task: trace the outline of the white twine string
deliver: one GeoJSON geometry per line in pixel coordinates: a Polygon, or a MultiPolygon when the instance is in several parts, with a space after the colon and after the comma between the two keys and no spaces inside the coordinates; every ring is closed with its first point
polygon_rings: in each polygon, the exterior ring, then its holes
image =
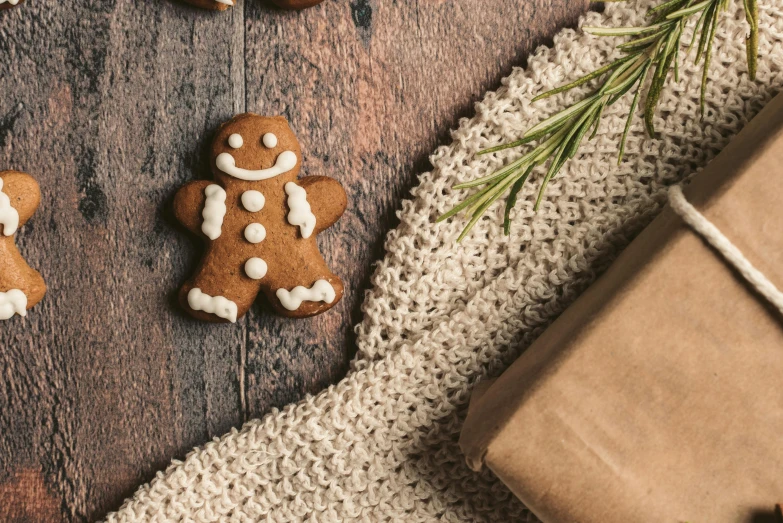
{"type": "Polygon", "coordinates": [[[783,314],[783,293],[745,258],[741,251],[713,224],[693,206],[687,200],[679,186],[674,186],[669,189],[669,202],[672,208],[689,226],[703,237],[711,245],[722,254],[725,259],[734,266],[751,285],[783,314]]]}

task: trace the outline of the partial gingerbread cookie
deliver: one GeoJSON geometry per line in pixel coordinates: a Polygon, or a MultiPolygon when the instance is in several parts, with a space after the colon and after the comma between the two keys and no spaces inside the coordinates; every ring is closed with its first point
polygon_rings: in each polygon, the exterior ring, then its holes
{"type": "Polygon", "coordinates": [[[215,180],[191,182],[178,191],[174,203],[174,212],[180,223],[207,241],[207,250],[195,276],[184,285],[180,292],[180,303],[191,315],[205,321],[234,322],[246,313],[261,291],[276,311],[285,316],[299,318],[317,315],[331,308],[341,299],[344,289],[342,281],[330,271],[317,246],[316,235],[334,224],[343,213],[347,205],[346,193],[338,181],[322,176],[310,176],[297,180],[302,160],[299,143],[284,118],[242,114],[220,126],[212,146],[211,165],[215,180]]]}
{"type": "Polygon", "coordinates": [[[39,273],[30,267],[22,257],[15,244],[14,236],[19,227],[23,226],[32,216],[40,203],[40,190],[36,181],[29,175],[13,171],[0,172],[0,320],[7,320],[15,315],[26,316],[26,311],[30,309],[42,299],[46,291],[44,280],[39,273]]]}
{"type": "Polygon", "coordinates": [[[273,3],[279,7],[284,9],[288,9],[299,10],[314,6],[324,1],[322,0],[272,0],[273,3]]]}
{"type": "Polygon", "coordinates": [[[0,0],[0,10],[9,9],[16,6],[24,1],[22,0],[0,0]]]}
{"type": "Polygon", "coordinates": [[[190,4],[201,8],[215,10],[225,10],[235,5],[235,0],[183,0],[190,4]]]}

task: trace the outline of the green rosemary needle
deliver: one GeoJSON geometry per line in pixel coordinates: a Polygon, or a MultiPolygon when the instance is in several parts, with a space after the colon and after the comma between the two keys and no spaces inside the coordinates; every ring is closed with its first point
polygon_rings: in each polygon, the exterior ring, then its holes
{"type": "MultiPolygon", "coordinates": [[[[648,11],[651,21],[648,26],[612,28],[584,27],[585,32],[598,36],[627,36],[632,38],[616,47],[624,56],[572,82],[539,95],[532,100],[537,101],[605,77],[596,91],[565,109],[531,127],[519,140],[480,151],[482,155],[537,142],[538,144],[512,163],[484,177],[454,186],[455,189],[480,189],[437,219],[443,221],[466,209],[469,220],[457,241],[462,240],[491,205],[508,192],[504,218],[504,233],[509,235],[511,210],[515,206],[518,194],[535,169],[548,164],[541,182],[534,208],[538,210],[549,182],[576,153],[589,130],[594,129],[589,139],[594,137],[602,118],[605,107],[612,105],[629,92],[635,90],[619,146],[618,163],[623,159],[626,142],[635,111],[646,89],[643,118],[646,130],[651,137],[655,137],[654,114],[670,72],[674,71],[675,82],[679,80],[679,65],[681,41],[686,23],[693,19],[697,19],[687,53],[696,48],[695,63],[704,60],[700,95],[702,116],[715,33],[720,15],[729,8],[732,0],[667,0],[648,11]]],[[[758,47],[758,0],[742,0],[750,30],[746,42],[748,66],[751,79],[756,77],[758,47]]]]}

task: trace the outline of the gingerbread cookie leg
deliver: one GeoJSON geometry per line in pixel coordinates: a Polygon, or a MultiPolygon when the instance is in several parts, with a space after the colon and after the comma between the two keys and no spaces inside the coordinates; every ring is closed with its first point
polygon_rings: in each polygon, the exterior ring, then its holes
{"type": "Polygon", "coordinates": [[[341,279],[330,271],[325,261],[321,259],[306,259],[299,263],[291,263],[290,270],[282,271],[276,271],[275,286],[266,285],[261,289],[268,301],[279,314],[293,318],[305,318],[323,313],[335,306],[340,300],[344,293],[344,285],[341,279]]]}
{"type": "Polygon", "coordinates": [[[298,285],[291,289],[279,288],[273,293],[265,292],[268,300],[273,303],[277,311],[282,315],[294,318],[304,318],[320,314],[329,310],[338,303],[344,292],[344,286],[341,280],[336,275],[330,275],[319,279],[308,285],[298,285]]]}
{"type": "Polygon", "coordinates": [[[40,192],[37,182],[27,174],[12,171],[0,172],[0,320],[6,320],[16,315],[25,316],[27,311],[38,303],[43,297],[46,291],[44,280],[39,273],[30,267],[22,257],[15,244],[14,237],[16,231],[28,221],[38,207],[40,200],[40,192]]]}
{"type": "Polygon", "coordinates": [[[0,0],[0,10],[8,9],[12,8],[16,6],[22,2],[22,0],[0,0]]]}
{"type": "Polygon", "coordinates": [[[41,275],[27,264],[15,246],[13,237],[0,237],[0,320],[8,320],[15,314],[26,317],[26,311],[41,301],[46,291],[45,283],[41,275]]]}
{"type": "Polygon", "coordinates": [[[299,10],[311,7],[319,4],[324,0],[271,0],[277,6],[284,9],[295,10],[299,10]]]}
{"type": "Polygon", "coordinates": [[[240,271],[241,265],[238,261],[234,263],[238,270],[227,270],[232,264],[226,263],[226,259],[219,249],[210,249],[207,253],[195,276],[182,287],[179,294],[180,303],[193,317],[205,321],[234,323],[249,310],[260,290],[260,283],[249,278],[240,271]]]}

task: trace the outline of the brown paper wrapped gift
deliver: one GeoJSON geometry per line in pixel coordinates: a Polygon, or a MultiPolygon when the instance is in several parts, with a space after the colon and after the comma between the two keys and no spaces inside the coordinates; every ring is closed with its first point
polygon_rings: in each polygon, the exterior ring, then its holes
{"type": "MultiPolygon", "coordinates": [[[[774,521],[774,506],[783,500],[783,315],[762,298],[724,259],[667,207],[600,278],[492,385],[476,390],[459,443],[474,470],[486,464],[539,518],[548,523],[722,523],[774,521]]],[[[783,96],[776,97],[684,191],[687,198],[779,289],[783,289],[783,96]]]]}

